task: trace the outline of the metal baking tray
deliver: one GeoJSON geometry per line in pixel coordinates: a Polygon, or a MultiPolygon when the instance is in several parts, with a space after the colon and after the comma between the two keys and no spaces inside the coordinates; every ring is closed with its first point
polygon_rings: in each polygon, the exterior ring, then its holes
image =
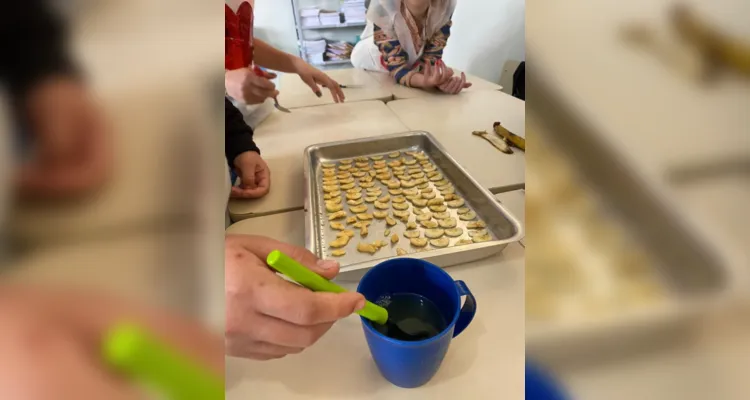
{"type": "MultiPolygon", "coordinates": [[[[360,241],[389,240],[383,235],[387,227],[384,221],[375,219],[369,229],[369,234],[362,239],[358,232],[345,248],[348,252],[345,256],[337,258],[342,265],[341,272],[364,271],[385,260],[396,255],[395,248],[400,247],[409,252],[408,257],[423,259],[442,267],[465,263],[487,257],[502,251],[508,244],[519,240],[522,236],[521,227],[518,221],[466,172],[437,141],[431,134],[421,131],[415,131],[368,138],[312,145],[306,148],[304,170],[306,185],[305,207],[306,217],[306,247],[320,258],[330,258],[328,243],[335,239],[337,231],[330,228],[327,218],[321,185],[322,179],[322,163],[365,156],[386,155],[391,152],[422,151],[450,183],[455,186],[456,194],[464,198],[465,206],[474,211],[479,219],[485,222],[492,239],[486,242],[446,248],[432,248],[429,244],[425,251],[415,251],[403,235],[406,226],[401,221],[389,229],[400,236],[400,241],[396,246],[387,245],[372,255],[357,252],[356,247],[360,241]]],[[[387,188],[378,181],[374,180],[377,187],[383,188],[383,194],[388,193],[387,188]]],[[[465,228],[465,222],[458,219],[458,227],[465,228]]],[[[370,214],[374,205],[366,203],[370,214]]],[[[457,212],[452,209],[448,209],[455,218],[457,212]]],[[[463,237],[468,237],[465,229],[463,237]]],[[[358,274],[347,274],[352,277],[358,274]]],[[[430,187],[435,186],[429,181],[430,187]]]]}
{"type": "MultiPolygon", "coordinates": [[[[550,363],[590,360],[617,355],[672,338],[674,334],[707,312],[730,302],[742,288],[726,257],[712,245],[690,214],[677,205],[679,199],[674,199],[659,181],[635,168],[633,161],[574,114],[539,77],[529,75],[527,87],[534,101],[527,104],[527,139],[534,135],[562,154],[587,192],[592,194],[598,208],[647,254],[658,283],[666,296],[665,300],[641,309],[617,312],[582,323],[566,324],[551,322],[526,324],[526,350],[530,357],[550,363]]],[[[529,230],[526,241],[534,244],[535,230],[529,230]]],[[[527,168],[532,177],[535,172],[531,159],[527,168]]],[[[529,208],[526,219],[536,217],[529,208]]],[[[534,188],[532,183],[527,189],[527,196],[534,188]]],[[[529,251],[540,251],[532,246],[529,251]]]]}

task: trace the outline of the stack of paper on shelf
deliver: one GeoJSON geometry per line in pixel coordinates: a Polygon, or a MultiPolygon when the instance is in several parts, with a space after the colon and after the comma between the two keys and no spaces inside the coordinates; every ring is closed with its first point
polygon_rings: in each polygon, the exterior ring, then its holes
{"type": "Polygon", "coordinates": [[[319,16],[320,24],[324,26],[334,25],[338,25],[341,23],[339,11],[333,11],[321,10],[319,16]]]}
{"type": "Polygon", "coordinates": [[[364,0],[344,0],[342,7],[342,11],[344,14],[346,24],[347,23],[364,23],[366,20],[366,9],[364,0]]]}
{"type": "Polygon", "coordinates": [[[300,22],[302,27],[307,27],[320,26],[320,18],[319,20],[320,9],[316,8],[304,8],[300,10],[300,22]]]}
{"type": "Polygon", "coordinates": [[[327,48],[325,55],[327,59],[331,61],[348,60],[350,59],[352,50],[353,50],[353,45],[347,42],[341,41],[335,42],[329,42],[327,48]]]}
{"type": "Polygon", "coordinates": [[[324,53],[326,52],[327,44],[325,40],[321,39],[322,40],[311,40],[313,41],[304,40],[302,43],[302,48],[305,55],[309,63],[316,64],[322,64],[324,60],[324,53]]]}

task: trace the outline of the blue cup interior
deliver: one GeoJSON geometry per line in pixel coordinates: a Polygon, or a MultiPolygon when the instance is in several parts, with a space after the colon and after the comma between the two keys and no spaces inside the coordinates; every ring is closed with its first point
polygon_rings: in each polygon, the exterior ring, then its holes
{"type": "Polygon", "coordinates": [[[383,295],[409,293],[421,295],[433,302],[443,315],[449,329],[455,323],[460,311],[460,299],[453,278],[440,268],[428,262],[422,260],[406,258],[390,259],[377,265],[366,273],[360,282],[357,291],[363,294],[368,301],[375,302],[383,295]]]}

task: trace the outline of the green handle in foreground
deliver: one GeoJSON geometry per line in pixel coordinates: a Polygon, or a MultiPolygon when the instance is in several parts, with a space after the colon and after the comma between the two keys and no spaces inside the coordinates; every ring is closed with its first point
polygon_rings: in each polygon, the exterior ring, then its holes
{"type": "Polygon", "coordinates": [[[121,324],[112,328],[105,336],[102,346],[103,358],[112,367],[132,380],[153,390],[169,400],[218,400],[225,399],[224,378],[203,367],[135,325],[121,324]]]}
{"type": "MultiPolygon", "coordinates": [[[[314,291],[338,293],[346,292],[346,289],[324,278],[300,264],[300,263],[288,256],[278,250],[274,250],[267,256],[267,264],[275,270],[288,277],[305,287],[314,291]]],[[[357,312],[361,316],[379,324],[385,324],[388,319],[388,313],[386,309],[366,300],[365,307],[357,312]]]]}

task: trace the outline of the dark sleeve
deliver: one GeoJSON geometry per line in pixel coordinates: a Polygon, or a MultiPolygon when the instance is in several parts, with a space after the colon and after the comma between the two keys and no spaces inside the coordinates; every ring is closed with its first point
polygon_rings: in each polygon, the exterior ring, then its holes
{"type": "Polygon", "coordinates": [[[77,74],[74,65],[69,56],[67,46],[67,38],[63,22],[46,0],[25,0],[23,1],[5,1],[0,4],[0,80],[4,81],[15,101],[21,100],[31,86],[48,76],[56,74],[77,74]]]}
{"type": "Polygon", "coordinates": [[[259,149],[253,141],[253,131],[244,120],[242,113],[225,97],[225,153],[227,161],[231,166],[235,158],[240,154],[249,151],[254,151],[260,153],[259,149]]]}

